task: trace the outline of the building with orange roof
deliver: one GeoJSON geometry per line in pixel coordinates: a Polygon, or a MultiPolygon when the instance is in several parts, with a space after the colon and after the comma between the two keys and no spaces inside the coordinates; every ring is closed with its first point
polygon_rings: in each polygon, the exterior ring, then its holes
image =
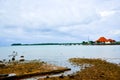
{"type": "Polygon", "coordinates": [[[112,39],[108,39],[108,42],[114,42],[116,41],[112,39]]]}
{"type": "Polygon", "coordinates": [[[98,43],[103,43],[107,44],[114,43],[116,41],[112,39],[108,39],[104,37],[101,37],[97,40],[95,41],[98,43]]]}
{"type": "Polygon", "coordinates": [[[98,42],[102,42],[103,43],[107,42],[107,39],[105,37],[101,37],[97,40],[95,41],[98,42]]]}

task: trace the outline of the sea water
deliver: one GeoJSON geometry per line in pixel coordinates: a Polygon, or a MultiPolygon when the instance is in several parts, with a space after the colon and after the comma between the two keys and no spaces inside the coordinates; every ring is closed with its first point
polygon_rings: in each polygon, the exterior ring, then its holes
{"type": "Polygon", "coordinates": [[[54,64],[60,66],[68,67],[72,69],[70,73],[69,71],[70,74],[77,71],[78,69],[79,71],[79,67],[71,65],[68,60],[71,58],[98,58],[105,59],[110,62],[116,63],[120,63],[120,45],[74,45],[70,46],[58,45],[46,45],[42,46],[38,45],[40,46],[12,46],[4,47],[0,47],[0,60],[4,60],[2,59],[8,60],[12,58],[8,55],[15,55],[13,54],[17,53],[16,60],[19,60],[20,58],[20,56],[24,56],[24,59],[27,60],[36,60],[34,59],[41,60],[47,62],[51,64],[54,64]]]}
{"type": "Polygon", "coordinates": [[[19,59],[20,56],[24,56],[26,60],[40,59],[42,60],[56,62],[60,61],[61,62],[65,60],[68,60],[70,58],[80,57],[81,58],[85,57],[86,58],[120,58],[120,46],[118,45],[102,45],[96,46],[98,45],[93,46],[87,45],[88,46],[84,45],[86,46],[81,45],[71,46],[55,45],[47,45],[43,46],[12,46],[4,47],[0,47],[0,60],[5,59],[9,59],[10,57],[8,56],[13,54],[13,50],[15,52],[17,52],[18,56],[17,54],[16,59],[19,59]]]}

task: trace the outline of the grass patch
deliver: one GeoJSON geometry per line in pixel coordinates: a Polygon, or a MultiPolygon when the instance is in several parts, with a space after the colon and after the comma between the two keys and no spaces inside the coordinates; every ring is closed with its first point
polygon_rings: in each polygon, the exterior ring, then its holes
{"type": "Polygon", "coordinates": [[[1,67],[0,68],[0,74],[6,74],[15,73],[17,77],[13,77],[15,78],[19,78],[20,77],[21,78],[26,76],[28,77],[31,76],[29,77],[41,74],[42,75],[49,74],[54,73],[52,74],[61,72],[68,69],[66,69],[66,68],[53,65],[45,63],[45,62],[33,60],[34,61],[22,62],[12,62],[8,63],[1,67]]]}
{"type": "Polygon", "coordinates": [[[98,59],[94,59],[78,58],[72,58],[68,60],[74,65],[76,65],[82,67],[84,66],[84,69],[82,69],[74,74],[66,76],[66,77],[64,76],[60,77],[48,78],[42,80],[120,80],[120,66],[119,66],[116,64],[111,63],[104,60],[98,59]],[[86,67],[84,64],[88,64],[90,65],[86,67]]]}

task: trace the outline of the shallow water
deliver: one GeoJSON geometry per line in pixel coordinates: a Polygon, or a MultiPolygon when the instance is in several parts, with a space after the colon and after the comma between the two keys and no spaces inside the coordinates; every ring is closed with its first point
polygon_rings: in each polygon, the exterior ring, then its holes
{"type": "Polygon", "coordinates": [[[100,45],[93,45],[95,46],[87,45],[82,46],[84,45],[67,46],[59,45],[46,45],[44,46],[14,46],[4,47],[0,47],[0,51],[1,57],[0,55],[0,60],[6,59],[7,60],[11,59],[11,57],[7,56],[13,54],[13,51],[17,52],[18,54],[16,57],[17,60],[21,59],[20,58],[20,56],[24,56],[26,60],[40,59],[40,60],[53,64],[60,66],[68,67],[72,69],[70,72],[66,72],[65,74],[70,74],[79,70],[79,67],[71,65],[68,61],[69,58],[73,58],[77,57],[84,58],[99,58],[106,59],[111,62],[118,63],[120,63],[120,46],[118,45],[104,45],[106,46],[100,45]]]}

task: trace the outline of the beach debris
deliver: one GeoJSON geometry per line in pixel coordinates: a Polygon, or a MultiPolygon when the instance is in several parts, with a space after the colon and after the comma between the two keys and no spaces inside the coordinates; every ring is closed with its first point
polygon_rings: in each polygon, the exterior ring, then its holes
{"type": "Polygon", "coordinates": [[[64,77],[63,73],[60,77],[59,75],[59,78],[64,78],[64,77]]]}
{"type": "Polygon", "coordinates": [[[47,78],[49,78],[48,74],[46,77],[47,78]]]}
{"type": "Polygon", "coordinates": [[[74,77],[74,75],[68,75],[69,78],[73,79],[74,77]]]}
{"type": "Polygon", "coordinates": [[[0,77],[7,77],[9,75],[7,74],[0,74],[0,77]]]}
{"type": "Polygon", "coordinates": [[[12,57],[12,59],[10,60],[15,61],[15,57],[18,55],[17,52],[13,51],[13,54],[9,55],[8,56],[8,57],[12,57]]]}
{"type": "Polygon", "coordinates": [[[8,73],[8,77],[15,76],[17,75],[14,73],[10,73],[9,75],[8,73]]]}
{"type": "Polygon", "coordinates": [[[4,62],[0,60],[0,63],[2,63],[4,62]]]}
{"type": "Polygon", "coordinates": [[[20,62],[25,61],[24,56],[20,56],[20,60],[18,61],[22,61],[20,62]]]}
{"type": "Polygon", "coordinates": [[[0,68],[4,68],[6,65],[4,63],[0,63],[0,68]]]}

